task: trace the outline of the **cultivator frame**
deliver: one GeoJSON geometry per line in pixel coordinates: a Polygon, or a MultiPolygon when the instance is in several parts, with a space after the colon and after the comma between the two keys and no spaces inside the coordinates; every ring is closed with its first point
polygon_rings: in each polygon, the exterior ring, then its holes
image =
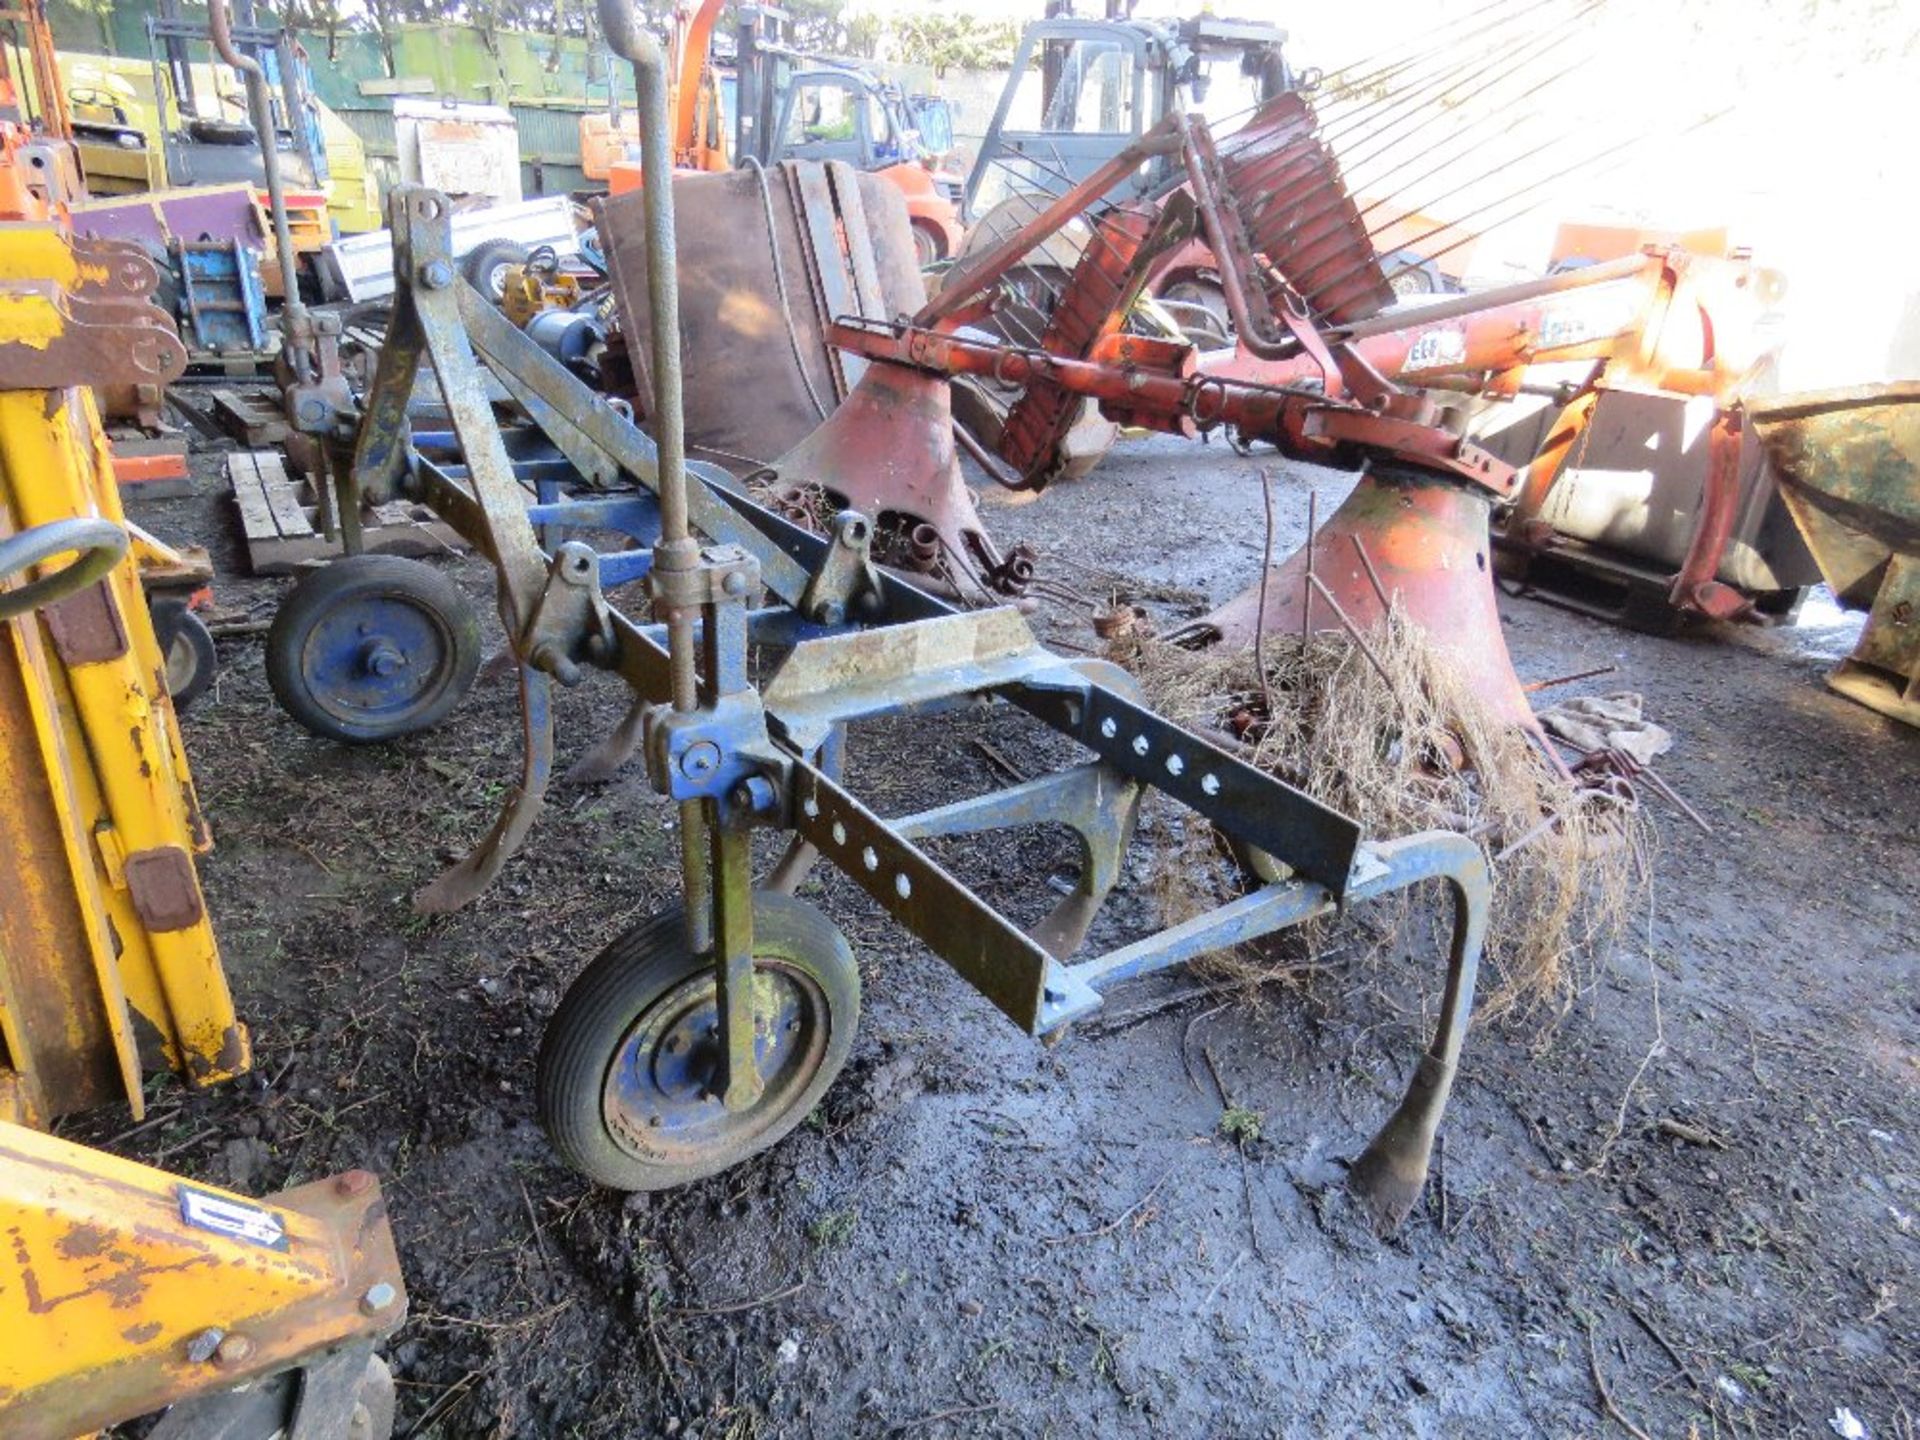
{"type": "MultiPolygon", "coordinates": [[[[1454,905],[1445,994],[1435,1035],[1400,1106],[1354,1167],[1351,1180],[1381,1225],[1398,1224],[1417,1197],[1463,1041],[1487,921],[1488,875],[1480,848],[1450,831],[1368,843],[1353,821],[1140,705],[1126,673],[1103,661],[1062,659],[1043,648],[1013,607],[962,613],[872,565],[870,518],[843,511],[828,536],[811,534],[748,500],[725,473],[684,460],[671,186],[646,187],[657,446],[612,405],[592,394],[455,278],[445,198],[413,188],[392,197],[397,286],[392,323],[363,416],[354,471],[369,495],[398,487],[433,508],[495,565],[501,616],[519,669],[527,747],[522,778],[485,841],[420,895],[425,909],[448,909],[475,896],[528,834],[554,766],[550,683],[577,683],[590,668],[618,674],[635,696],[629,718],[585,763],[600,774],[641,748],[654,786],[679,804],[686,954],[711,982],[711,1055],[698,1092],[746,1127],[747,1141],[719,1126],[713,1145],[724,1163],[767,1145],[803,1116],[753,1126],[764,1089],[761,1068],[783,1043],[763,1000],[778,978],[756,954],[750,840],[756,827],[792,832],[765,889],[789,892],[816,859],[826,858],[1027,1032],[1042,1035],[1094,1011],[1106,986],[1432,879],[1446,883],[1454,905]],[[1091,752],[1092,759],[1015,787],[895,820],[878,816],[840,782],[847,729],[854,721],[956,708],[990,698],[1013,704],[1091,752]],[[1089,959],[1072,959],[1115,880],[1146,788],[1176,799],[1240,844],[1274,858],[1281,878],[1174,927],[1089,959]],[[949,873],[918,841],[1045,822],[1070,825],[1085,856],[1077,888],[1028,932],[949,873]],[[584,477],[631,474],[642,487],[630,495],[529,506],[482,390],[477,352],[584,477]],[[406,401],[421,362],[434,368],[465,462],[458,470],[429,461],[407,442],[406,401]],[[647,574],[659,624],[634,621],[609,604],[603,588],[613,567],[647,574]],[[567,533],[612,530],[652,549],[600,551],[567,533]],[[761,689],[748,676],[751,646],[788,651],[761,689]]],[[[646,168],[665,172],[662,57],[622,0],[601,0],[604,32],[637,69],[646,168]]],[[[622,1110],[624,1090],[666,1060],[629,1054],[641,1022],[591,1071],[609,1135],[663,1122],[622,1110]]],[[[639,1159],[620,1182],[637,1189],[677,1182],[689,1172],[639,1159]]]]}

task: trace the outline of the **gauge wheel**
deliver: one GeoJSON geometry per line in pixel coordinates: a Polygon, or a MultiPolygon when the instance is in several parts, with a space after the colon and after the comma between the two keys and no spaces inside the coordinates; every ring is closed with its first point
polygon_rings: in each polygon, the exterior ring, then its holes
{"type": "Polygon", "coordinates": [[[504,297],[507,270],[513,266],[527,264],[531,252],[524,246],[510,240],[495,239],[482,242],[459,261],[463,275],[484,296],[497,305],[504,297]]]}
{"type": "Polygon", "coordinates": [[[748,1110],[729,1111],[717,1093],[721,1056],[715,975],[711,958],[688,952],[682,909],[665,911],[618,936],[572,984],[546,1029],[540,1053],[536,1093],[543,1125],[562,1160],[592,1180],[623,1191],[661,1191],[715,1174],[775,1144],[810,1113],[847,1060],[858,1020],[860,979],[851,949],[842,933],[812,904],[785,895],[753,895],[756,1047],[764,1093],[748,1110]]]}
{"type": "Polygon", "coordinates": [[[268,634],[265,661],[270,687],[285,711],[317,736],[352,743],[379,742],[431,728],[448,715],[471,685],[480,663],[480,633],[472,605],[443,574],[422,562],[399,557],[363,554],[344,558],[303,578],[279,608],[268,634]]]}
{"type": "Polygon", "coordinates": [[[176,711],[183,711],[211,685],[218,667],[218,656],[213,636],[204,622],[181,598],[156,598],[149,603],[156,638],[163,660],[166,687],[176,711]]]}

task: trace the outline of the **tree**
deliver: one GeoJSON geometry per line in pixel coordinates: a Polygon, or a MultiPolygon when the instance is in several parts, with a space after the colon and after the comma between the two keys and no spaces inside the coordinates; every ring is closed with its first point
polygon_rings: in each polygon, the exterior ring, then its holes
{"type": "Polygon", "coordinates": [[[931,67],[942,78],[950,69],[981,70],[1011,67],[1017,46],[1020,28],[1011,20],[985,20],[969,14],[942,11],[900,16],[890,24],[894,43],[900,61],[931,67]]]}

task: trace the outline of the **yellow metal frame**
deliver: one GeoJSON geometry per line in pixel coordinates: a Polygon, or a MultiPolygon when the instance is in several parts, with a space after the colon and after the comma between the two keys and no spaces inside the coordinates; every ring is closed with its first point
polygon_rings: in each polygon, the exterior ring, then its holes
{"type": "MultiPolygon", "coordinates": [[[[41,1125],[57,1115],[122,1097],[141,1115],[143,1067],[163,1063],[200,1085],[231,1078],[250,1067],[249,1038],[235,1014],[192,857],[210,846],[165,681],[165,671],[131,551],[101,582],[36,613],[0,622],[0,814],[0,1067],[0,1117],[41,1125]]],[[[0,535],[78,515],[125,524],[106,440],[89,390],[0,390],[0,535]]],[[[0,227],[0,342],[44,335],[44,344],[59,344],[64,305],[44,295],[45,282],[83,283],[85,269],[49,227],[0,227]]]]}
{"type": "Polygon", "coordinates": [[[338,1345],[389,1334],[404,1321],[407,1300],[379,1185],[371,1173],[355,1171],[258,1200],[185,1182],[176,1176],[0,1121],[0,1297],[0,1436],[59,1440],[152,1412],[170,1403],[279,1372],[338,1345]]]}

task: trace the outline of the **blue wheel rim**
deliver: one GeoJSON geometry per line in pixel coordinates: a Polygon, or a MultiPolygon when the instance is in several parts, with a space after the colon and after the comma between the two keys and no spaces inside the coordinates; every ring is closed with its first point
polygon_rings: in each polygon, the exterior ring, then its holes
{"type": "Polygon", "coordinates": [[[715,977],[707,965],[678,982],[646,1007],[628,1031],[612,1059],[603,1094],[603,1113],[614,1142],[640,1160],[671,1166],[703,1165],[726,1154],[751,1152],[760,1137],[783,1121],[824,1060],[830,1028],[826,997],[814,978],[773,958],[755,962],[756,1057],[764,1088],[760,1101],[747,1111],[728,1111],[717,1092],[721,1057],[715,977]]]}
{"type": "Polygon", "coordinates": [[[329,607],[303,638],[299,673],[314,704],[344,726],[377,731],[404,725],[408,718],[431,708],[451,681],[455,663],[455,640],[448,624],[433,608],[399,591],[350,595],[329,607]]]}

